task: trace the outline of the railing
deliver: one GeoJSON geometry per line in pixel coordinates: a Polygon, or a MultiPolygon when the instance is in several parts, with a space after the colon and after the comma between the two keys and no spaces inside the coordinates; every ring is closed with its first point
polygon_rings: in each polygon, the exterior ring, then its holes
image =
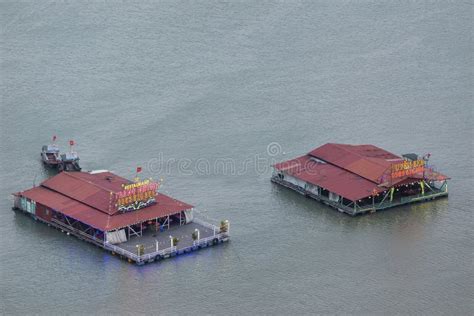
{"type": "Polygon", "coordinates": [[[103,240],[97,238],[82,231],[64,223],[54,218],[52,218],[51,221],[52,222],[64,229],[80,235],[84,237],[92,240],[100,244],[104,243],[103,242],[103,240]]]}
{"type": "Polygon", "coordinates": [[[152,260],[156,258],[163,258],[169,256],[178,252],[185,252],[193,250],[197,247],[214,243],[215,238],[219,241],[225,239],[229,237],[229,232],[220,232],[220,228],[216,226],[206,222],[199,219],[194,218],[193,221],[202,226],[209,229],[214,231],[213,235],[193,241],[193,245],[179,249],[175,246],[141,255],[132,252],[124,249],[118,246],[111,244],[107,242],[104,243],[104,248],[126,257],[138,263],[141,263],[152,260]]]}
{"type": "MultiPolygon", "coordinates": [[[[392,201],[386,201],[379,203],[375,203],[375,209],[381,210],[387,208],[406,204],[410,202],[432,198],[445,195],[448,193],[445,191],[432,191],[430,192],[425,192],[425,194],[418,194],[414,196],[409,196],[397,198],[392,201]]],[[[357,208],[357,213],[363,212],[370,211],[374,209],[374,205],[366,205],[357,208]]]]}
{"type": "Polygon", "coordinates": [[[392,201],[385,201],[373,204],[371,203],[362,206],[358,205],[354,211],[354,206],[345,205],[339,202],[332,201],[327,197],[321,195],[317,195],[301,187],[295,185],[284,180],[282,180],[277,177],[272,177],[272,181],[297,191],[302,194],[308,195],[309,196],[348,213],[354,215],[358,213],[361,213],[378,209],[378,210],[396,206],[406,204],[413,201],[421,200],[442,196],[447,194],[447,190],[440,190],[436,189],[433,191],[425,192],[425,195],[420,194],[413,196],[401,197],[397,198],[392,201]]]}
{"type": "Polygon", "coordinates": [[[161,250],[153,252],[147,254],[139,255],[130,251],[124,249],[120,247],[113,245],[109,243],[105,243],[104,246],[105,248],[110,250],[114,252],[125,256],[137,262],[142,262],[154,258],[158,255],[165,256],[172,253],[177,251],[177,247],[175,246],[171,247],[161,250]]]}
{"type": "Polygon", "coordinates": [[[220,233],[213,236],[205,237],[207,238],[202,238],[198,240],[193,241],[193,246],[198,246],[206,244],[206,245],[210,242],[217,238],[218,240],[228,237],[227,233],[220,233]]]}
{"type": "MultiPolygon", "coordinates": [[[[178,252],[178,248],[175,246],[145,254],[141,255],[134,253],[114,245],[106,242],[103,247],[118,254],[125,256],[138,263],[142,263],[159,257],[163,258],[174,253],[178,252]]],[[[192,246],[187,247],[179,249],[179,251],[185,252],[199,246],[206,245],[213,243],[215,239],[220,240],[224,239],[228,237],[228,233],[220,233],[215,235],[204,238],[194,241],[192,246]]]]}
{"type": "Polygon", "coordinates": [[[138,258],[141,259],[138,261],[146,261],[157,257],[158,255],[163,257],[167,255],[171,255],[173,253],[177,252],[177,248],[178,247],[174,246],[165,249],[142,255],[138,258]]]}
{"type": "MultiPolygon", "coordinates": [[[[224,237],[228,237],[229,235],[230,228],[230,224],[227,220],[226,229],[228,230],[224,231],[221,231],[221,228],[217,226],[201,220],[197,218],[194,218],[193,221],[194,222],[211,230],[213,230],[214,234],[214,236],[206,237],[212,239],[216,237],[217,236],[219,236],[219,238],[224,237]]],[[[199,239],[202,240],[207,238],[202,238],[204,239],[199,239]]]]}
{"type": "Polygon", "coordinates": [[[136,254],[122,248],[116,246],[107,242],[104,243],[104,248],[108,249],[112,251],[121,255],[123,255],[137,262],[139,262],[141,257],[136,254]]]}
{"type": "MultiPolygon", "coordinates": [[[[137,261],[137,262],[141,262],[156,258],[158,256],[165,257],[166,255],[170,255],[179,251],[178,248],[175,246],[164,249],[139,256],[137,261]]],[[[193,245],[183,248],[179,249],[179,250],[184,252],[198,246],[207,245],[215,240],[215,239],[220,240],[228,237],[227,233],[220,233],[215,235],[204,238],[198,239],[200,240],[193,241],[193,245]]]]}
{"type": "Polygon", "coordinates": [[[200,225],[212,230],[219,231],[219,229],[218,227],[214,225],[197,218],[194,218],[193,221],[194,222],[200,225]]]}

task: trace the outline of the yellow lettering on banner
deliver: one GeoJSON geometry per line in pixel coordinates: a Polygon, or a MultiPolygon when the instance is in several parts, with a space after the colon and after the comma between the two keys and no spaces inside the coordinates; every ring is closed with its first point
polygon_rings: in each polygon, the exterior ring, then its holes
{"type": "Polygon", "coordinates": [[[405,161],[401,163],[393,164],[391,167],[392,172],[391,173],[391,177],[393,178],[397,178],[405,176],[409,176],[414,175],[418,173],[422,173],[424,170],[425,161],[420,159],[419,160],[411,161],[405,161]]]}
{"type": "Polygon", "coordinates": [[[158,183],[153,182],[149,179],[145,179],[145,180],[138,182],[125,185],[122,185],[123,190],[116,193],[116,202],[118,206],[125,206],[142,201],[145,202],[151,198],[155,197],[156,191],[158,188],[158,183]]]}
{"type": "Polygon", "coordinates": [[[138,188],[149,184],[151,180],[147,179],[140,182],[135,183],[126,185],[123,186],[125,190],[136,188],[138,188]]]}

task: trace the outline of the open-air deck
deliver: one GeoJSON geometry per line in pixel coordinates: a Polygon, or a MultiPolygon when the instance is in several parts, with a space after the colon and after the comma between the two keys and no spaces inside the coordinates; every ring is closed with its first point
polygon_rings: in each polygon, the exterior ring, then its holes
{"type": "Polygon", "coordinates": [[[176,255],[218,244],[218,243],[228,241],[229,231],[221,232],[220,228],[211,224],[205,222],[195,218],[193,222],[183,225],[173,225],[167,230],[158,232],[151,228],[143,231],[142,236],[133,236],[126,242],[115,245],[105,243],[104,248],[139,264],[156,261],[176,255]],[[172,246],[172,238],[177,238],[179,241],[176,245],[172,246]],[[143,245],[143,253],[139,249],[139,245],[143,245]],[[195,232],[196,239],[192,239],[195,232]]]}

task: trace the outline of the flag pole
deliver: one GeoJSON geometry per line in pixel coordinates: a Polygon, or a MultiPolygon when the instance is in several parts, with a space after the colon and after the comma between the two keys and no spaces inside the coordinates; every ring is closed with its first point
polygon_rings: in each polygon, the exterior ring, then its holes
{"type": "Polygon", "coordinates": [[[74,140],[70,140],[69,142],[70,148],[70,152],[72,155],[73,152],[74,140]]]}
{"type": "Polygon", "coordinates": [[[142,167],[138,166],[136,169],[135,182],[139,182],[138,174],[142,171],[142,167]]]}

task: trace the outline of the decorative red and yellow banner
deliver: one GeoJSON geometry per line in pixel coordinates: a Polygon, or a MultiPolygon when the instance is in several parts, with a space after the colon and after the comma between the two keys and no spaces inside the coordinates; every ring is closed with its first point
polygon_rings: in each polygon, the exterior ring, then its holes
{"type": "Polygon", "coordinates": [[[411,176],[419,174],[423,174],[425,165],[425,161],[421,159],[412,161],[406,160],[400,163],[392,164],[391,167],[391,179],[398,178],[407,176],[411,176]]]}
{"type": "Polygon", "coordinates": [[[157,189],[158,189],[159,185],[157,182],[153,182],[149,179],[143,181],[131,184],[123,185],[123,190],[119,192],[115,193],[116,201],[116,207],[120,210],[125,211],[132,210],[136,210],[147,206],[154,202],[157,189]]]}

